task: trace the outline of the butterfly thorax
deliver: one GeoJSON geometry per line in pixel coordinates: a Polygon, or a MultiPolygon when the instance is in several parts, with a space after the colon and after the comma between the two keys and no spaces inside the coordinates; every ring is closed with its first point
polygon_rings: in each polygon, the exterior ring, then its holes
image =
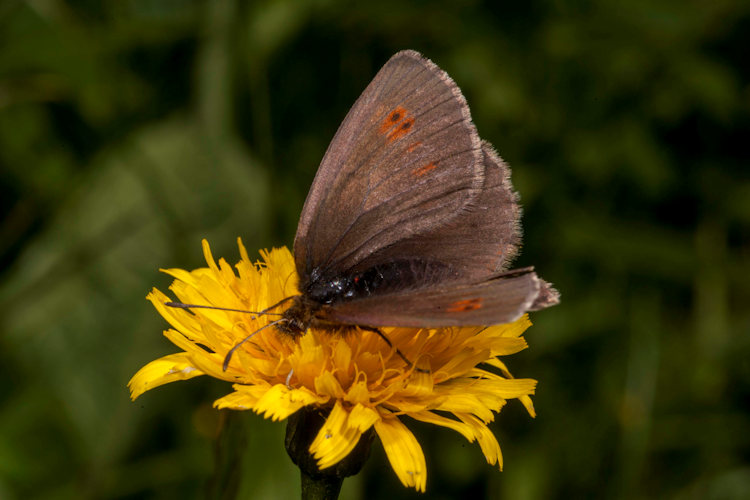
{"type": "Polygon", "coordinates": [[[300,294],[291,299],[291,305],[284,311],[283,316],[284,321],[278,324],[279,330],[293,337],[297,337],[305,333],[309,327],[314,327],[329,330],[349,330],[352,326],[345,326],[338,322],[327,320],[326,310],[333,303],[368,295],[374,290],[381,279],[369,272],[366,277],[361,273],[331,277],[326,277],[317,269],[310,274],[310,280],[300,286],[300,294]]]}
{"type": "Polygon", "coordinates": [[[417,286],[424,287],[432,283],[438,283],[448,278],[454,274],[449,265],[443,263],[418,259],[399,259],[375,265],[361,272],[355,272],[333,275],[329,275],[317,269],[313,270],[307,283],[303,283],[300,289],[301,293],[310,299],[321,304],[330,305],[338,302],[355,300],[377,294],[392,293],[413,288],[417,286]]]}

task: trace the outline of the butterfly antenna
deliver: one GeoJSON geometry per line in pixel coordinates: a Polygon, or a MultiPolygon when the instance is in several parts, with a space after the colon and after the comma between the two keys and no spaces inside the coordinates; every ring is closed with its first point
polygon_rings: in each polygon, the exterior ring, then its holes
{"type": "Polygon", "coordinates": [[[253,311],[241,309],[228,308],[216,306],[183,303],[170,301],[163,303],[169,307],[187,309],[200,308],[236,312],[247,313],[255,315],[252,319],[256,319],[257,316],[266,315],[280,315],[283,313],[271,313],[269,311],[275,308],[294,297],[295,296],[289,296],[274,304],[260,311],[253,311]]]}
{"type": "MultiPolygon", "coordinates": [[[[178,302],[173,302],[165,302],[164,305],[175,308],[190,309],[198,308],[207,309],[247,313],[255,315],[272,314],[282,314],[280,313],[268,313],[264,311],[253,311],[241,309],[228,308],[222,307],[205,305],[193,304],[189,304],[178,302]]],[[[252,319],[256,319],[257,316],[253,316],[252,319]]]]}
{"type": "Polygon", "coordinates": [[[375,333],[382,339],[383,339],[390,348],[395,349],[396,354],[406,363],[409,368],[413,368],[417,371],[421,373],[430,373],[430,370],[423,369],[418,367],[412,362],[397,348],[393,346],[393,344],[387,336],[377,328],[368,327],[359,325],[359,328],[365,330],[370,331],[375,333]]]}
{"type": "Polygon", "coordinates": [[[228,352],[224,359],[222,367],[225,372],[227,371],[231,358],[235,351],[247,341],[263,330],[267,328],[288,320],[286,318],[282,318],[277,320],[273,321],[262,327],[256,330],[243,339],[232,347],[228,352]]]}

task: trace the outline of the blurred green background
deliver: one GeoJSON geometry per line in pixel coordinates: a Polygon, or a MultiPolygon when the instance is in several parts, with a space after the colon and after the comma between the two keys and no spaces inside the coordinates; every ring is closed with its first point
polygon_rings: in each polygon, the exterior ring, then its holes
{"type": "Polygon", "coordinates": [[[428,490],[423,497],[399,485],[378,443],[362,474],[345,482],[342,498],[750,498],[750,490],[750,166],[750,3],[737,1],[582,2],[381,1],[356,4],[343,1],[106,1],[4,0],[0,8],[0,498],[217,498],[215,468],[215,455],[229,442],[242,461],[236,472],[241,498],[297,498],[299,475],[283,450],[284,426],[247,413],[224,414],[211,409],[212,402],[230,390],[227,383],[199,379],[163,386],[130,403],[125,383],[144,363],[177,350],[160,335],[166,324],[143,298],[153,285],[165,290],[171,281],[157,269],[202,267],[201,238],[208,238],[215,255],[237,262],[236,236],[251,250],[291,244],[304,197],[327,145],[349,107],[389,56],[402,48],[418,49],[448,71],[465,93],[479,131],[513,167],[513,180],[524,204],[525,248],[517,264],[533,265],[562,291],[562,305],[533,315],[528,350],[506,360],[515,375],[539,379],[535,421],[512,401],[493,425],[505,455],[505,472],[486,465],[478,446],[447,430],[409,422],[428,455],[428,490]],[[219,428],[234,429],[217,440],[219,428]]]}

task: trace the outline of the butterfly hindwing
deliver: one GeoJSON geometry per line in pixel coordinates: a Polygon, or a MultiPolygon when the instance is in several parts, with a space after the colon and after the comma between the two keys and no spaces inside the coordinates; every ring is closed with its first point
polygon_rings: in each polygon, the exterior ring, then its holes
{"type": "Polygon", "coordinates": [[[340,323],[376,326],[432,327],[500,324],[514,321],[529,309],[543,288],[551,289],[528,268],[523,270],[513,271],[489,280],[475,284],[455,284],[451,286],[439,286],[429,289],[415,289],[384,295],[374,295],[336,304],[321,311],[326,318],[340,323]]]}
{"type": "Polygon", "coordinates": [[[520,243],[520,209],[517,195],[511,186],[509,169],[487,141],[482,141],[483,161],[483,185],[477,197],[451,220],[444,221],[421,233],[404,237],[388,247],[372,254],[356,265],[353,271],[362,271],[387,261],[395,255],[403,259],[437,262],[450,267],[454,271],[442,279],[473,282],[485,279],[507,269],[507,265],[516,254],[520,243]]]}

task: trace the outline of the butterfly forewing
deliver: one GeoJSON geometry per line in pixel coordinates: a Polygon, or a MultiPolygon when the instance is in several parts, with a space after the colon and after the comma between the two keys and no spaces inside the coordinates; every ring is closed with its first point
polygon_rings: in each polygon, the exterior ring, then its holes
{"type": "Polygon", "coordinates": [[[403,51],[392,57],[358,99],[336,134],[320,166],[303,209],[295,240],[295,260],[302,284],[308,282],[314,269],[320,276],[333,275],[350,270],[369,256],[409,236],[422,234],[457,217],[476,200],[484,182],[481,145],[464,99],[455,83],[439,68],[413,51],[403,51]]]}

